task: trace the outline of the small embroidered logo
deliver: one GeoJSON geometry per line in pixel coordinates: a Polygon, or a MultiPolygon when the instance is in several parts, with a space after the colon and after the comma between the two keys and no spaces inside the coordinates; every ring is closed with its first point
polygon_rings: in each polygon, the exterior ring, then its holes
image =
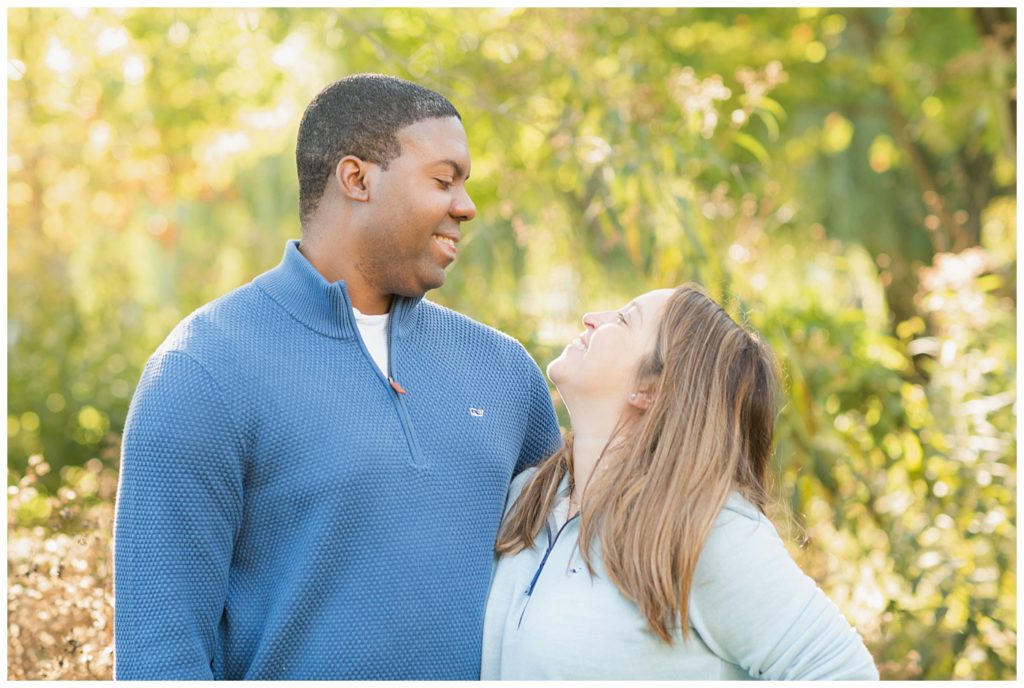
{"type": "Polygon", "coordinates": [[[484,417],[484,410],[479,408],[469,407],[469,414],[473,417],[484,417]]]}

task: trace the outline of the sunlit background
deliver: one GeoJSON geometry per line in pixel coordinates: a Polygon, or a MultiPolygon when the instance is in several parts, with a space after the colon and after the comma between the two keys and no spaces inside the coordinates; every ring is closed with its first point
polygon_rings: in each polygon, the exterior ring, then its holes
{"type": "Polygon", "coordinates": [[[768,339],[785,367],[787,401],[779,421],[777,519],[794,555],[864,636],[885,678],[1016,678],[1015,334],[1016,251],[1016,15],[1014,9],[788,9],[766,10],[694,9],[8,10],[8,678],[110,678],[112,665],[110,540],[120,438],[129,402],[144,362],[177,321],[202,304],[274,266],[298,231],[294,139],[304,106],[326,83],[351,72],[379,71],[411,79],[446,94],[462,112],[474,162],[470,191],[479,209],[444,287],[429,297],[518,337],[543,367],[579,329],[582,311],[619,305],[644,290],[696,280],[768,339]]]}

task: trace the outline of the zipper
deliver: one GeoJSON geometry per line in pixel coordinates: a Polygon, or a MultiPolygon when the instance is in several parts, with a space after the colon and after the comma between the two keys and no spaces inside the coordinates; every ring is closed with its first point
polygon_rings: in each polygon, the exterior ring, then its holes
{"type": "Polygon", "coordinates": [[[393,324],[398,315],[399,297],[395,296],[387,326],[387,382],[394,393],[393,398],[395,402],[412,459],[412,463],[417,466],[423,466],[425,462],[423,454],[418,442],[408,411],[405,398],[408,393],[397,381],[393,362],[394,340],[394,331],[393,324]]]}
{"type": "Polygon", "coordinates": [[[545,522],[545,526],[546,532],[549,542],[548,546],[528,587],[524,592],[527,598],[520,615],[516,629],[519,630],[526,610],[532,597],[532,594],[549,557],[554,548],[558,538],[569,524],[580,515],[577,513],[566,521],[552,538],[550,522],[545,522]]]}
{"type": "Polygon", "coordinates": [[[393,297],[393,302],[387,325],[387,373],[382,373],[366,347],[352,313],[352,305],[345,288],[341,288],[343,300],[348,310],[348,317],[352,318],[352,326],[357,342],[378,378],[393,391],[392,397],[406,438],[413,465],[420,466],[425,465],[425,461],[413,428],[404,397],[409,393],[395,379],[395,374],[393,370],[392,355],[394,347],[394,338],[392,325],[396,317],[399,301],[397,296],[393,297]]]}

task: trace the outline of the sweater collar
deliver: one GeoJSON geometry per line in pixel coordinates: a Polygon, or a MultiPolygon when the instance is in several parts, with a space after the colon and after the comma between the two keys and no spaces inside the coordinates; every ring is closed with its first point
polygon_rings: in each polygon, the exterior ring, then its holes
{"type": "MultiPolygon", "coordinates": [[[[354,338],[358,332],[344,279],[329,283],[299,250],[299,240],[289,240],[286,244],[283,257],[279,265],[254,279],[254,284],[265,292],[297,320],[314,331],[333,338],[346,340],[354,338]]],[[[392,326],[397,328],[395,334],[400,338],[407,336],[415,326],[418,305],[422,297],[411,298],[394,295],[392,302],[392,326]]]]}
{"type": "Polygon", "coordinates": [[[551,533],[558,532],[567,522],[570,505],[569,471],[566,471],[559,483],[551,512],[548,517],[548,528],[551,533]]]}

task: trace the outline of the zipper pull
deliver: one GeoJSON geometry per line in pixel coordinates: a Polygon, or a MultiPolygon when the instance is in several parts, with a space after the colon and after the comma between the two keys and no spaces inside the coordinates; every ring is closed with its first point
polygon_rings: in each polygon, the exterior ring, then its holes
{"type": "Polygon", "coordinates": [[[405,395],[407,393],[405,389],[391,377],[388,377],[388,381],[391,387],[399,394],[405,395]]]}

